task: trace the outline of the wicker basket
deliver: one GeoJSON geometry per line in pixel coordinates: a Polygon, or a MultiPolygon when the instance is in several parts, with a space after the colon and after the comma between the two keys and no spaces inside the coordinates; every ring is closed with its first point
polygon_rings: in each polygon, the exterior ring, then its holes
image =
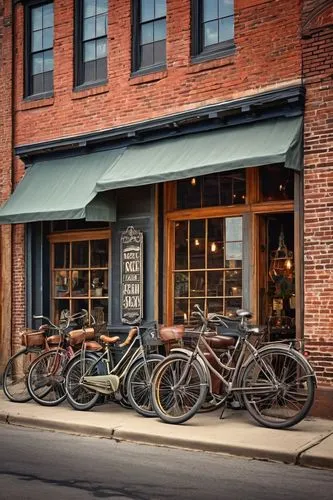
{"type": "Polygon", "coordinates": [[[21,344],[26,347],[43,347],[45,344],[45,336],[43,332],[26,328],[27,329],[21,330],[20,336],[21,334],[21,344]]]}

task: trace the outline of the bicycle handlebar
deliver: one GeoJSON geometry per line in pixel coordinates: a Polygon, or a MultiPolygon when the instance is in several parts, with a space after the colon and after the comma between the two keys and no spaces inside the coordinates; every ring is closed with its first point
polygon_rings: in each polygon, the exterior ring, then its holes
{"type": "MultiPolygon", "coordinates": [[[[90,316],[90,320],[92,325],[96,325],[96,320],[92,314],[89,315],[88,311],[85,309],[80,309],[82,310],[78,312],[71,315],[69,313],[65,313],[65,317],[66,323],[63,327],[55,325],[49,318],[43,315],[33,315],[34,320],[35,319],[44,319],[54,328],[59,331],[66,330],[69,326],[72,321],[90,316]]],[[[61,319],[60,322],[62,321],[61,319]]]]}

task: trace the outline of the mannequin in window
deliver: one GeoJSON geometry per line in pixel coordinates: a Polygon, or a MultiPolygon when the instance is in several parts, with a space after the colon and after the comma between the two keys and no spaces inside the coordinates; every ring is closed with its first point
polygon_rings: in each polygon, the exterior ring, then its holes
{"type": "Polygon", "coordinates": [[[73,271],[72,276],[72,287],[73,295],[84,294],[85,290],[85,283],[83,279],[79,276],[79,272],[77,271],[73,271]]]}

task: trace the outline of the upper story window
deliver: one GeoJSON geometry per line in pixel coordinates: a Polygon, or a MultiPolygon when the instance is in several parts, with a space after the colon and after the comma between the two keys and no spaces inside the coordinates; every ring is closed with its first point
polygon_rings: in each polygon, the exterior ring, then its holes
{"type": "Polygon", "coordinates": [[[54,8],[53,1],[36,5],[32,4],[27,4],[26,11],[26,24],[27,28],[26,33],[26,85],[25,92],[26,96],[45,94],[53,91],[53,66],[54,56],[53,52],[54,30],[54,8]]]}
{"type": "Polygon", "coordinates": [[[107,79],[107,41],[108,9],[108,0],[77,0],[76,7],[76,86],[90,83],[103,82],[107,79]]]}
{"type": "Polygon", "coordinates": [[[215,56],[233,47],[234,33],[234,0],[192,0],[192,56],[215,56]]]}
{"type": "Polygon", "coordinates": [[[134,0],[133,7],[133,70],[136,71],[143,69],[155,69],[165,65],[166,61],[166,0],[134,0]]]}

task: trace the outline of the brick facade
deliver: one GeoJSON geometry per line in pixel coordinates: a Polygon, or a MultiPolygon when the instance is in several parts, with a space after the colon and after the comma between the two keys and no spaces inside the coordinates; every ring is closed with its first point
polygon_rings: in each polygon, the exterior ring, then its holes
{"type": "MultiPolygon", "coordinates": [[[[327,398],[333,399],[333,384],[333,322],[332,318],[333,304],[333,152],[333,12],[332,1],[304,1],[302,26],[303,70],[306,96],[304,142],[304,247],[305,271],[304,275],[305,295],[305,336],[308,348],[311,353],[311,361],[315,367],[320,387],[328,386],[326,390],[327,398]]],[[[327,407],[327,415],[333,414],[333,403],[327,407]]]]}
{"type": "MultiPolygon", "coordinates": [[[[333,234],[332,230],[333,176],[332,120],[333,97],[332,83],[333,53],[333,9],[331,0],[235,0],[235,53],[229,56],[199,63],[191,63],[190,50],[190,0],[167,0],[167,70],[140,76],[131,76],[131,0],[110,0],[108,24],[108,84],[80,91],[73,90],[73,55],[74,1],[55,0],[54,81],[54,96],[48,99],[23,100],[24,28],[24,6],[17,2],[15,9],[15,145],[18,146],[101,130],[179,112],[214,103],[218,103],[272,89],[287,87],[304,81],[306,88],[305,129],[304,219],[305,256],[304,269],[305,299],[304,310],[306,342],[318,375],[320,386],[333,387],[333,332],[331,314],[333,307],[333,280],[332,267],[333,234]]],[[[5,160],[0,175],[1,201],[7,199],[12,188],[11,95],[11,24],[7,27],[5,20],[10,18],[11,0],[0,0],[0,110],[4,109],[5,127],[0,129],[0,152],[5,160]]],[[[7,313],[1,317],[13,317],[12,327],[14,332],[24,324],[24,231],[22,226],[16,226],[12,237],[10,228],[3,226],[1,245],[7,247],[7,253],[2,250],[2,258],[8,260],[13,238],[13,270],[9,261],[2,277],[2,299],[5,294],[3,283],[7,280],[14,282],[13,305],[6,303],[7,313]]],[[[23,163],[16,159],[13,183],[17,183],[23,174],[23,163]]],[[[3,323],[1,341],[8,344],[3,323]]]]}

